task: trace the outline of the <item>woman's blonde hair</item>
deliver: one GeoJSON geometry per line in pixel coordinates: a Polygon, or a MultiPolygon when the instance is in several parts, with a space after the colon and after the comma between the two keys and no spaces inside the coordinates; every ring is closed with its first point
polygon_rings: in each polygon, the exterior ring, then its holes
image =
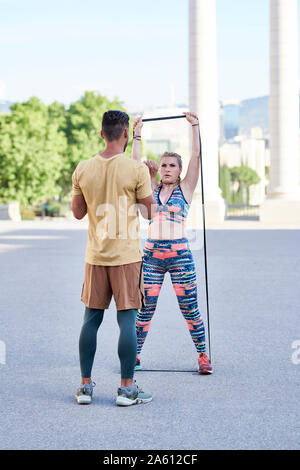
{"type": "MultiPolygon", "coordinates": [[[[165,152],[161,155],[160,160],[160,162],[163,157],[172,157],[176,158],[179,168],[182,169],[182,159],[180,155],[174,152],[165,152]]],[[[180,174],[176,183],[174,183],[175,187],[179,185],[181,181],[180,174]]],[[[162,185],[163,184],[161,180],[158,186],[159,189],[162,185]]]]}

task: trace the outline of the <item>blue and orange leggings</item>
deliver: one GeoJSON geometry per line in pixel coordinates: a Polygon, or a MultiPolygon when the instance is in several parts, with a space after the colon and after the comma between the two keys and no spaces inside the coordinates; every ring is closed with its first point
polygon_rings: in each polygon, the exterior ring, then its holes
{"type": "Polygon", "coordinates": [[[198,308],[196,275],[195,266],[192,254],[190,250],[188,240],[184,238],[173,240],[153,240],[149,239],[145,242],[143,263],[144,279],[145,301],[146,306],[138,311],[136,322],[137,337],[138,341],[137,353],[140,353],[147,335],[153,315],[155,311],[159,294],[163,283],[165,273],[169,271],[171,278],[172,284],[177,297],[180,309],[187,323],[194,344],[198,353],[206,351],[205,338],[205,328],[198,308]]]}

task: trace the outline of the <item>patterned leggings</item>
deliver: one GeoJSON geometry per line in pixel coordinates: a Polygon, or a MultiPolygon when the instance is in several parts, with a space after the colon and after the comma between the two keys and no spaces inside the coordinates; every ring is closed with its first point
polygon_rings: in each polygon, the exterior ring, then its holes
{"type": "Polygon", "coordinates": [[[136,322],[137,336],[138,342],[137,353],[140,353],[149,330],[151,320],[155,311],[159,294],[163,283],[165,273],[169,271],[173,287],[177,297],[180,309],[187,323],[194,344],[198,353],[206,351],[205,340],[205,328],[198,308],[196,275],[194,262],[187,238],[173,240],[153,240],[149,239],[145,242],[143,263],[144,279],[145,301],[146,306],[138,311],[136,322]]]}

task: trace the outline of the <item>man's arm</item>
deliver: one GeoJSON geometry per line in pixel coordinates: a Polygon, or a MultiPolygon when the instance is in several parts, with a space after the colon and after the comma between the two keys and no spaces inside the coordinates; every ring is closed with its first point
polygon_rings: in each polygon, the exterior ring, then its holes
{"type": "Polygon", "coordinates": [[[78,170],[80,163],[76,168],[72,175],[72,194],[73,194],[71,206],[73,214],[76,219],[81,219],[86,215],[87,211],[87,207],[86,202],[81,189],[78,174],[78,170]]]}
{"type": "Polygon", "coordinates": [[[72,206],[71,204],[73,214],[75,218],[80,220],[81,219],[87,214],[87,207],[86,202],[84,198],[83,194],[77,194],[79,195],[74,195],[72,198],[72,206]]]}
{"type": "MultiPolygon", "coordinates": [[[[152,193],[152,195],[150,195],[145,198],[138,198],[137,196],[137,202],[139,206],[139,209],[143,217],[149,220],[151,220],[152,219],[154,215],[156,210],[156,206],[157,206],[155,201],[152,193]]],[[[145,164],[148,168],[150,175],[151,188],[153,192],[156,185],[155,177],[158,169],[158,165],[155,162],[149,161],[143,163],[145,163],[145,164]]]]}
{"type": "Polygon", "coordinates": [[[144,163],[148,168],[150,175],[151,181],[151,185],[152,193],[154,194],[155,189],[157,188],[158,184],[155,179],[157,173],[159,168],[157,163],[153,161],[149,160],[148,160],[144,162],[144,163]]]}
{"type": "Polygon", "coordinates": [[[142,215],[145,219],[150,220],[153,218],[156,208],[156,204],[154,200],[152,195],[149,196],[145,198],[136,200],[138,203],[138,207],[142,215]]]}

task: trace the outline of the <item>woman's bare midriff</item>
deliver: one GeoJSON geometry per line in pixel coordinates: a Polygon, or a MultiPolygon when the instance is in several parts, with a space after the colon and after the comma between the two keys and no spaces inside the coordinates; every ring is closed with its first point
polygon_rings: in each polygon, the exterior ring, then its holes
{"type": "Polygon", "coordinates": [[[153,220],[153,222],[149,225],[148,230],[148,238],[156,240],[172,240],[179,239],[187,237],[185,229],[181,224],[175,223],[171,221],[163,220],[153,220]]]}

